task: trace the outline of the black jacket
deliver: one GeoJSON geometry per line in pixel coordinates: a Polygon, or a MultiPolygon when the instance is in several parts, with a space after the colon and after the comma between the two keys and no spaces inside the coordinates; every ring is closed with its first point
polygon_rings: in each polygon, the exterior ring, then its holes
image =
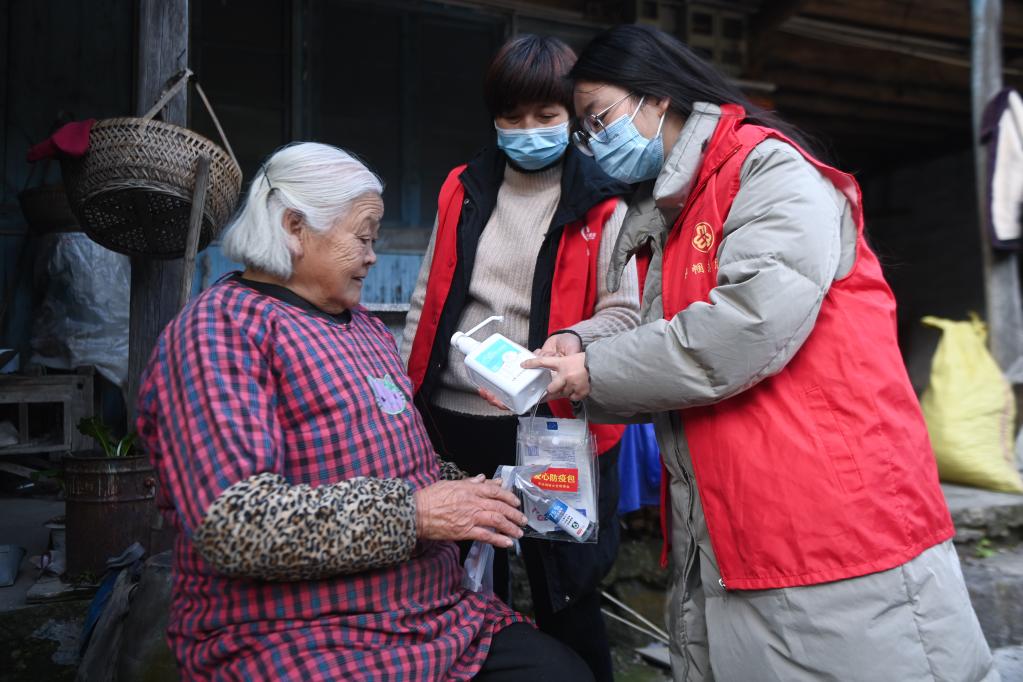
{"type": "MultiPolygon", "coordinates": [[[[505,154],[495,146],[488,146],[475,156],[459,177],[465,193],[457,230],[457,261],[450,291],[443,306],[426,373],[418,397],[420,404],[426,403],[448,361],[451,336],[456,330],[467,300],[479,239],[495,207],[508,160],[505,154]]],[[[532,286],[528,348],[539,348],[547,338],[554,267],[563,230],[568,224],[584,218],[588,210],[606,199],[626,194],[631,187],[610,177],[601,170],[594,160],[570,146],[563,158],[560,199],[538,255],[532,286]]]]}

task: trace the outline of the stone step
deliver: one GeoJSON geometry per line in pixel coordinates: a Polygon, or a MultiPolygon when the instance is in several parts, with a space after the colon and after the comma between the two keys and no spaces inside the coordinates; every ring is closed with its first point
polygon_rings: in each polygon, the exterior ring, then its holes
{"type": "Polygon", "coordinates": [[[956,530],[956,543],[971,543],[985,538],[998,541],[1023,541],[1023,495],[1003,493],[950,484],[941,484],[956,530]]]}
{"type": "Polygon", "coordinates": [[[1023,644],[1023,546],[1012,549],[1000,549],[985,558],[967,556],[962,558],[963,573],[972,602],[983,632],[992,648],[1023,644]]]}

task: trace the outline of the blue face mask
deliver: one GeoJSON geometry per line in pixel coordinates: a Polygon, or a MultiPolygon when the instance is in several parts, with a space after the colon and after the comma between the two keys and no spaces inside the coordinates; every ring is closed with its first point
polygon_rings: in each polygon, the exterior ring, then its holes
{"type": "Polygon", "coordinates": [[[569,143],[568,121],[554,126],[526,129],[504,129],[496,126],[498,147],[518,166],[526,170],[537,170],[552,164],[563,155],[569,143]]]}
{"type": "Polygon", "coordinates": [[[592,136],[587,142],[600,168],[609,175],[626,183],[636,183],[656,178],[664,162],[664,151],[661,130],[665,116],[662,115],[657,131],[653,139],[647,139],[638,131],[633,121],[643,103],[643,98],[631,116],[623,116],[606,127],[606,141],[603,142],[592,136]]]}

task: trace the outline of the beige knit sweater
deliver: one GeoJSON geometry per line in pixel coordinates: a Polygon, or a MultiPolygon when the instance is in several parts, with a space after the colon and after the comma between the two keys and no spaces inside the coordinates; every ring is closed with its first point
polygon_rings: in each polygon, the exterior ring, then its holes
{"type": "MultiPolygon", "coordinates": [[[[534,173],[523,173],[507,167],[494,210],[480,237],[466,304],[456,328],[466,330],[493,315],[504,315],[504,320],[479,331],[479,339],[497,331],[523,346],[528,340],[531,293],[536,260],[559,201],[562,165],[534,173]]],[[[628,264],[619,290],[613,294],[607,291],[605,276],[627,206],[620,201],[604,229],[598,255],[598,293],[594,316],[571,327],[582,339],[584,347],[594,341],[638,326],[639,296],[635,262],[628,264]]],[[[509,415],[482,400],[466,372],[461,354],[454,350],[432,399],[434,405],[454,412],[484,416],[509,415]]],[[[424,302],[436,235],[436,223],[411,300],[401,346],[402,357],[407,365],[412,343],[424,302]]]]}

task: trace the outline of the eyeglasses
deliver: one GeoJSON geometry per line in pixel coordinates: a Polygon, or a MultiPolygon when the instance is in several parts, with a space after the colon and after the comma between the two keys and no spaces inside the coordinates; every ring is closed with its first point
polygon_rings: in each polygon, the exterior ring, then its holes
{"type": "Polygon", "coordinates": [[[609,136],[603,118],[619,104],[630,97],[633,93],[628,93],[598,113],[589,115],[577,120],[577,127],[572,134],[572,142],[583,152],[592,156],[593,152],[589,145],[589,141],[593,139],[601,143],[609,142],[609,136]]]}

